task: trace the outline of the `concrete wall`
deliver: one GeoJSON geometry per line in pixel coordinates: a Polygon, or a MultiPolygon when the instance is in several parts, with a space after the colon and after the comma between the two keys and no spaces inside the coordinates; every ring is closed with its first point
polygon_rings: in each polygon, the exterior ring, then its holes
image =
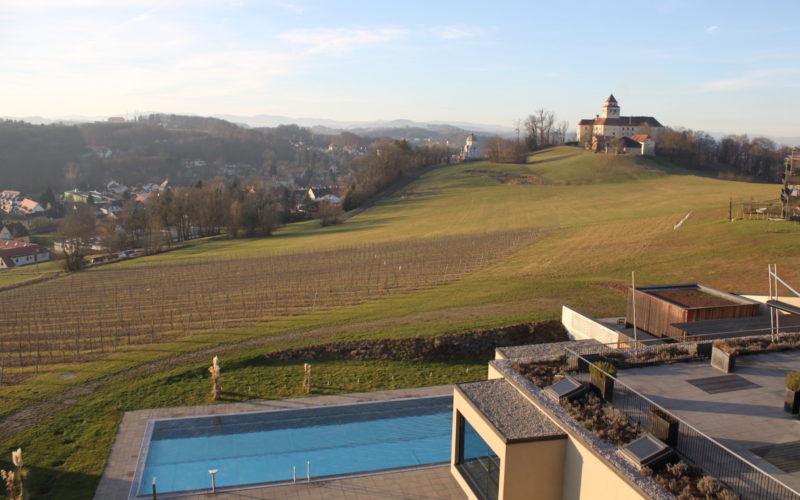
{"type": "Polygon", "coordinates": [[[606,500],[610,498],[617,500],[639,500],[648,498],[619,476],[602,460],[581,443],[570,437],[566,447],[563,483],[563,500],[606,500]]]}
{"type": "Polygon", "coordinates": [[[502,373],[492,364],[494,363],[489,362],[488,365],[487,376],[487,380],[492,380],[497,379],[504,378],[502,373]]]}
{"type": "Polygon", "coordinates": [[[551,440],[509,444],[506,450],[506,460],[502,463],[500,493],[499,500],[528,500],[534,498],[538,500],[560,500],[564,497],[562,492],[563,484],[560,478],[564,477],[565,458],[568,440],[563,438],[551,440]]]}
{"type": "Polygon", "coordinates": [[[453,408],[451,451],[451,473],[461,488],[470,500],[479,500],[477,496],[472,492],[471,488],[460,472],[456,467],[456,462],[458,458],[458,439],[457,418],[458,412],[462,415],[500,459],[503,467],[505,460],[505,444],[482,414],[475,409],[458,391],[454,391],[453,408]]]}
{"type": "Polygon", "coordinates": [[[562,308],[562,316],[561,320],[568,333],[569,337],[573,340],[594,339],[602,343],[617,343],[619,340],[619,332],[600,323],[595,319],[564,305],[562,308]]]}
{"type": "MultiPolygon", "coordinates": [[[[800,297],[792,295],[793,296],[779,296],[779,300],[788,304],[795,306],[800,307],[800,297]]],[[[755,301],[760,303],[765,304],[767,300],[770,300],[769,296],[763,295],[743,295],[741,296],[755,301]]],[[[766,307],[762,307],[762,313],[768,314],[766,307]]]]}

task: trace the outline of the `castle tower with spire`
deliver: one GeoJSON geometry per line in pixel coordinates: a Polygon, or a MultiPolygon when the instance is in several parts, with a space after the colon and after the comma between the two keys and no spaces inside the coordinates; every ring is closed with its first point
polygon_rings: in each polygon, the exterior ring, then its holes
{"type": "Polygon", "coordinates": [[[605,101],[601,110],[601,118],[620,118],[620,108],[617,101],[612,93],[605,101]]]}
{"type": "Polygon", "coordinates": [[[579,144],[589,147],[596,143],[605,144],[623,139],[633,147],[633,142],[641,144],[642,154],[653,154],[655,146],[663,127],[653,116],[621,116],[619,103],[612,93],[604,102],[600,112],[595,118],[580,120],[577,127],[577,137],[579,144]]]}

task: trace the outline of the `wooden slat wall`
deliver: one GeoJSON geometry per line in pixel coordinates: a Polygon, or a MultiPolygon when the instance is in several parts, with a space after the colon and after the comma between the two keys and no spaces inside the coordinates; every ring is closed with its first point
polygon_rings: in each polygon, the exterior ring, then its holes
{"type": "Polygon", "coordinates": [[[755,316],[759,314],[759,304],[741,304],[739,305],[709,307],[692,309],[688,310],[687,321],[697,321],[717,319],[725,319],[755,316]]]}
{"type": "MultiPolygon", "coordinates": [[[[682,337],[685,332],[669,325],[673,323],[689,321],[686,317],[687,310],[681,307],[637,290],[636,292],[636,326],[655,336],[682,337]]],[[[633,325],[632,310],[632,295],[629,291],[626,322],[633,325]]]]}
{"type": "MultiPolygon", "coordinates": [[[[759,304],[744,304],[687,309],[640,291],[636,291],[636,326],[655,336],[664,337],[664,336],[680,338],[687,336],[685,331],[670,325],[674,323],[718,319],[726,319],[755,316],[759,314],[759,304]]],[[[628,292],[628,302],[626,322],[633,325],[632,293],[628,292]]]]}

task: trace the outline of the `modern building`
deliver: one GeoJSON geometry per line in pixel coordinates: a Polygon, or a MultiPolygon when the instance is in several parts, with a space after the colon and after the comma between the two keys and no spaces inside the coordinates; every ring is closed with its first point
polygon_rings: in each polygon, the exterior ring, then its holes
{"type": "Polygon", "coordinates": [[[655,146],[663,127],[658,120],[651,116],[621,116],[619,103],[612,94],[606,99],[599,114],[593,119],[583,119],[579,121],[577,128],[577,139],[579,144],[589,147],[593,145],[593,137],[605,138],[609,143],[612,138],[628,137],[638,142],[642,142],[634,136],[647,136],[654,142],[639,154],[653,154],[655,146]]]}
{"type": "Polygon", "coordinates": [[[18,199],[21,194],[19,191],[9,190],[2,190],[0,193],[0,209],[8,213],[12,212],[18,203],[18,199]]]}
{"type": "MultiPolygon", "coordinates": [[[[735,374],[722,373],[712,362],[712,340],[674,343],[642,332],[638,342],[631,342],[624,317],[617,321],[599,321],[565,306],[562,322],[575,340],[567,342],[498,348],[495,360],[489,363],[487,381],[457,384],[454,395],[453,440],[450,471],[469,499],[666,499],[688,494],[682,478],[670,483],[672,471],[663,464],[681,460],[691,465],[695,483],[701,476],[711,476],[703,486],[714,485],[720,489],[702,498],[799,499],[800,495],[800,432],[796,416],[785,411],[784,375],[800,367],[800,349],[779,352],[767,346],[761,353],[737,357],[735,374]],[[604,410],[599,414],[623,420],[636,437],[616,445],[611,442],[612,431],[595,425],[597,417],[580,421],[575,417],[578,399],[591,392],[599,393],[604,410]],[[598,377],[597,360],[613,361],[619,372],[598,377]]],[[[731,295],[698,285],[637,288],[637,299],[647,300],[661,292],[663,302],[721,299],[732,303],[716,305],[740,310],[736,313],[724,312],[721,320],[698,319],[695,324],[714,322],[718,328],[727,325],[732,336],[754,333],[736,331],[737,322],[753,319],[741,311],[753,304],[766,308],[769,302],[779,302],[791,311],[793,299],[771,300],[731,300],[731,295]]],[[[776,342],[786,346],[800,342],[797,332],[736,339],[764,347],[776,342]]],[[[784,331],[800,332],[800,323],[784,322],[784,331]]],[[[668,304],[655,305],[653,314],[667,314],[668,304]]],[[[651,324],[653,317],[645,317],[644,323],[651,324]]]]}

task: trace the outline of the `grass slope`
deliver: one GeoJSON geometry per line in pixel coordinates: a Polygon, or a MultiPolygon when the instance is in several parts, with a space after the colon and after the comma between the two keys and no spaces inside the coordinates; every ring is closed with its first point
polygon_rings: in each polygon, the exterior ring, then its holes
{"type": "MultiPolygon", "coordinates": [[[[484,162],[438,168],[379,205],[338,226],[322,228],[314,221],[287,226],[270,238],[239,241],[210,241],[185,249],[105,267],[119,273],[212,260],[284,254],[457,235],[473,235],[520,229],[544,230],[541,236],[502,260],[449,284],[297,316],[281,317],[247,326],[209,330],[161,344],[120,347],[115,353],[89,363],[56,365],[16,386],[0,386],[0,415],[69,393],[69,401],[47,409],[39,424],[11,435],[1,433],[0,460],[19,445],[26,449],[41,489],[64,498],[89,498],[100,474],[119,419],[123,410],[169,405],[197,404],[207,400],[208,382],[205,370],[211,352],[223,352],[224,387],[232,400],[295,396],[301,380],[295,366],[261,366],[260,353],[284,347],[341,339],[435,335],[556,317],[563,302],[599,316],[617,314],[624,310],[624,296],[601,283],[625,283],[634,269],[640,283],[698,282],[734,292],[766,293],[765,264],[776,261],[789,283],[800,281],[796,244],[800,225],[765,221],[726,222],[728,199],[774,198],[779,186],[731,181],[696,175],[660,159],[597,156],[575,148],[562,147],[533,154],[525,165],[501,165],[484,162]],[[70,394],[94,379],[101,381],[85,394],[70,394]],[[524,176],[541,180],[536,184],[515,184],[512,180],[524,176]],[[678,229],[672,228],[690,209],[693,215],[678,229]],[[107,380],[102,377],[132,369],[131,374],[107,380]],[[136,367],[159,360],[163,363],[137,371],[136,367]],[[58,377],[67,372],[77,375],[67,381],[58,377]]],[[[404,385],[427,385],[426,367],[392,362],[369,364],[333,362],[329,365],[341,380],[357,380],[376,389],[404,385]]],[[[438,384],[483,377],[477,363],[431,367],[438,384]]],[[[361,388],[342,382],[329,390],[351,391],[361,388]]],[[[58,276],[47,284],[58,287],[65,279],[58,276]]]]}

